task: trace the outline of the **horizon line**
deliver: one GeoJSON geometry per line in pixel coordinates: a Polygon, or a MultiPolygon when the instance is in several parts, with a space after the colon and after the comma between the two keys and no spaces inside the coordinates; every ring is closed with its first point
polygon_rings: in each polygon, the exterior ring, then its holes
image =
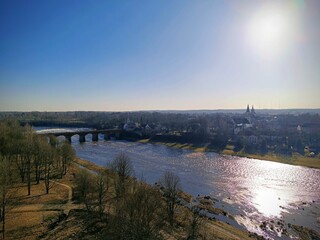
{"type": "MultiPolygon", "coordinates": [[[[67,112],[155,112],[174,111],[178,112],[187,111],[233,111],[246,110],[247,107],[243,108],[228,108],[208,109],[159,109],[139,110],[48,110],[50,111],[42,110],[0,110],[1,113],[22,113],[43,112],[47,112],[51,113],[58,112],[62,112],[60,113],[67,112]]],[[[320,106],[316,108],[254,108],[254,109],[259,111],[268,110],[297,110],[320,110],[320,106]]]]}

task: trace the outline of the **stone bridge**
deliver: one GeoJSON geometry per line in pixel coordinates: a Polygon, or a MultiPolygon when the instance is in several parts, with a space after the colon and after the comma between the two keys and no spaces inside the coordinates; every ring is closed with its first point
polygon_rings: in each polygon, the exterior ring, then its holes
{"type": "Polygon", "coordinates": [[[98,141],[99,139],[99,134],[103,134],[105,140],[109,140],[111,136],[117,139],[120,139],[122,134],[123,130],[119,129],[106,129],[104,130],[89,130],[85,131],[63,132],[51,133],[47,133],[44,135],[51,136],[55,136],[57,137],[62,136],[66,137],[64,138],[70,142],[71,142],[72,135],[73,136],[78,135],[79,137],[79,142],[83,142],[87,141],[85,139],[86,135],[91,134],[92,134],[92,141],[98,141]]]}

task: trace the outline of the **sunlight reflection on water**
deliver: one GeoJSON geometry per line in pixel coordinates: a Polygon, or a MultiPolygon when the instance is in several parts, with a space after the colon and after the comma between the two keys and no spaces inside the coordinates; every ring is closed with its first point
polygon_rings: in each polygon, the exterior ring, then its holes
{"type": "Polygon", "coordinates": [[[252,192],[253,197],[252,202],[259,212],[268,217],[274,216],[276,217],[280,217],[282,210],[280,207],[286,204],[285,201],[281,200],[278,193],[274,190],[261,187],[254,189],[253,194],[252,192]]]}
{"type": "MultiPolygon", "coordinates": [[[[130,157],[133,163],[137,177],[143,174],[147,181],[152,184],[158,180],[163,172],[167,170],[173,171],[180,176],[183,189],[193,195],[204,194],[219,198],[220,200],[227,199],[233,204],[225,203],[225,209],[235,215],[246,215],[258,224],[267,218],[272,217],[279,217],[284,212],[289,211],[292,203],[304,201],[307,202],[320,201],[320,170],[252,159],[220,155],[215,153],[201,153],[184,150],[169,148],[162,145],[143,144],[121,141],[115,141],[80,144],[75,140],[74,145],[79,157],[90,160],[98,164],[103,165],[110,161],[121,151],[126,152],[130,157]]],[[[307,216],[308,213],[304,212],[300,214],[307,216]]],[[[309,227],[317,228],[315,224],[309,227]]]]}

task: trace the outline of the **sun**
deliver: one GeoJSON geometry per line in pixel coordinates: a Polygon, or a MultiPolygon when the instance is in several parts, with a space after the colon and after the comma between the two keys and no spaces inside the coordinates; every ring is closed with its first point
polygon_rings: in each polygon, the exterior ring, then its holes
{"type": "Polygon", "coordinates": [[[285,20],[283,16],[278,13],[266,13],[265,16],[262,16],[252,23],[251,28],[250,30],[254,41],[258,44],[259,44],[263,45],[260,47],[272,48],[279,44],[284,36],[286,28],[285,27],[285,20]]]}
{"type": "Polygon", "coordinates": [[[286,46],[287,41],[290,37],[290,17],[288,13],[283,9],[275,7],[263,7],[257,11],[252,14],[248,22],[246,34],[247,36],[250,48],[265,56],[270,56],[278,53],[282,51],[286,46]]]}

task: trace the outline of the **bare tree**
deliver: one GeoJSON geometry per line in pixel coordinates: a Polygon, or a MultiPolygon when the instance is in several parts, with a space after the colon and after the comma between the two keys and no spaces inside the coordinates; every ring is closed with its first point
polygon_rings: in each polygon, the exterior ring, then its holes
{"type": "Polygon", "coordinates": [[[109,186],[109,178],[107,174],[103,172],[101,172],[96,176],[96,180],[97,198],[98,202],[97,203],[98,212],[100,216],[101,218],[104,212],[107,199],[108,192],[109,186]]]}
{"type": "Polygon", "coordinates": [[[15,151],[10,151],[10,154],[14,154],[16,159],[15,163],[18,170],[21,178],[21,182],[23,183],[25,182],[25,178],[27,174],[28,164],[28,160],[27,155],[29,151],[28,147],[27,146],[26,135],[22,129],[20,129],[21,137],[17,138],[15,138],[12,136],[9,137],[9,141],[13,142],[13,144],[11,144],[15,147],[15,151]]]}
{"type": "Polygon", "coordinates": [[[98,212],[101,219],[103,216],[106,204],[111,198],[108,199],[109,177],[103,172],[98,173],[98,175],[93,174],[84,169],[80,173],[76,175],[75,182],[75,195],[78,200],[85,205],[87,212],[98,212]]]}
{"type": "Polygon", "coordinates": [[[92,176],[87,170],[83,169],[80,173],[76,175],[75,182],[75,191],[81,203],[84,203],[87,210],[89,212],[93,211],[94,207],[94,199],[92,195],[96,192],[96,190],[94,184],[94,180],[92,176]]]}
{"type": "Polygon", "coordinates": [[[5,230],[6,218],[6,214],[10,205],[11,204],[12,204],[13,195],[14,195],[11,188],[13,184],[14,183],[9,171],[10,169],[9,165],[10,166],[9,162],[7,158],[0,155],[0,222],[2,222],[2,239],[5,239],[5,230]]]}
{"type": "Polygon", "coordinates": [[[24,183],[25,181],[25,177],[27,169],[27,163],[26,159],[23,155],[19,154],[17,154],[16,157],[16,165],[19,172],[20,178],[21,178],[21,182],[24,183]]]}
{"type": "Polygon", "coordinates": [[[160,181],[161,184],[164,188],[164,196],[166,199],[167,209],[167,213],[170,225],[173,225],[174,213],[177,201],[177,196],[180,190],[180,178],[176,175],[170,171],[166,171],[160,181]]]}
{"type": "Polygon", "coordinates": [[[129,181],[129,177],[133,175],[133,167],[131,162],[129,158],[126,154],[122,153],[120,153],[113,161],[111,164],[111,168],[116,174],[117,172],[117,177],[114,182],[115,184],[116,197],[118,198],[125,194],[126,190],[126,186],[129,181]]]}
{"type": "Polygon", "coordinates": [[[51,174],[52,173],[53,165],[56,153],[54,148],[53,147],[49,145],[45,145],[42,149],[44,155],[43,162],[43,168],[44,180],[45,184],[46,194],[49,194],[49,191],[52,186],[50,182],[51,174]]]}
{"type": "Polygon", "coordinates": [[[111,164],[111,166],[112,170],[118,174],[120,178],[126,178],[130,177],[133,173],[133,167],[129,157],[124,153],[119,153],[111,164]]]}
{"type": "Polygon", "coordinates": [[[42,160],[41,153],[41,140],[39,136],[36,136],[34,140],[34,154],[35,154],[33,163],[34,167],[35,178],[36,184],[39,184],[40,181],[42,160]]]}
{"type": "Polygon", "coordinates": [[[60,151],[62,163],[61,166],[61,178],[62,176],[62,175],[66,175],[68,166],[75,156],[75,154],[74,150],[71,145],[68,141],[64,141],[64,142],[61,147],[60,151]]]}
{"type": "Polygon", "coordinates": [[[159,232],[160,229],[163,224],[163,214],[164,210],[163,206],[161,202],[161,196],[159,192],[152,188],[142,183],[137,183],[136,187],[133,192],[129,193],[123,197],[119,201],[119,207],[114,220],[110,224],[112,225],[111,229],[113,230],[113,234],[115,239],[127,239],[138,240],[157,239],[161,239],[159,232]]]}
{"type": "Polygon", "coordinates": [[[192,214],[190,225],[188,229],[188,235],[187,240],[194,240],[198,239],[199,234],[199,230],[201,222],[201,218],[199,214],[199,209],[195,207],[191,208],[192,214]]]}
{"type": "Polygon", "coordinates": [[[21,148],[21,141],[23,138],[21,128],[18,122],[19,121],[2,121],[4,122],[0,122],[0,153],[8,159],[9,166],[10,172],[10,177],[14,175],[15,170],[13,164],[17,163],[15,161],[19,155],[21,148]]]}
{"type": "Polygon", "coordinates": [[[48,148],[48,143],[47,138],[37,135],[34,139],[34,157],[33,161],[35,176],[35,180],[37,184],[39,184],[41,177],[42,172],[43,174],[44,160],[47,156],[46,150],[44,149],[48,148]]]}
{"type": "Polygon", "coordinates": [[[34,151],[34,144],[33,146],[34,138],[34,133],[32,129],[29,125],[26,125],[23,129],[23,138],[21,143],[21,147],[20,158],[18,162],[18,166],[22,180],[23,182],[25,179],[25,175],[27,178],[28,195],[31,195],[31,173],[32,163],[34,151]]]}

